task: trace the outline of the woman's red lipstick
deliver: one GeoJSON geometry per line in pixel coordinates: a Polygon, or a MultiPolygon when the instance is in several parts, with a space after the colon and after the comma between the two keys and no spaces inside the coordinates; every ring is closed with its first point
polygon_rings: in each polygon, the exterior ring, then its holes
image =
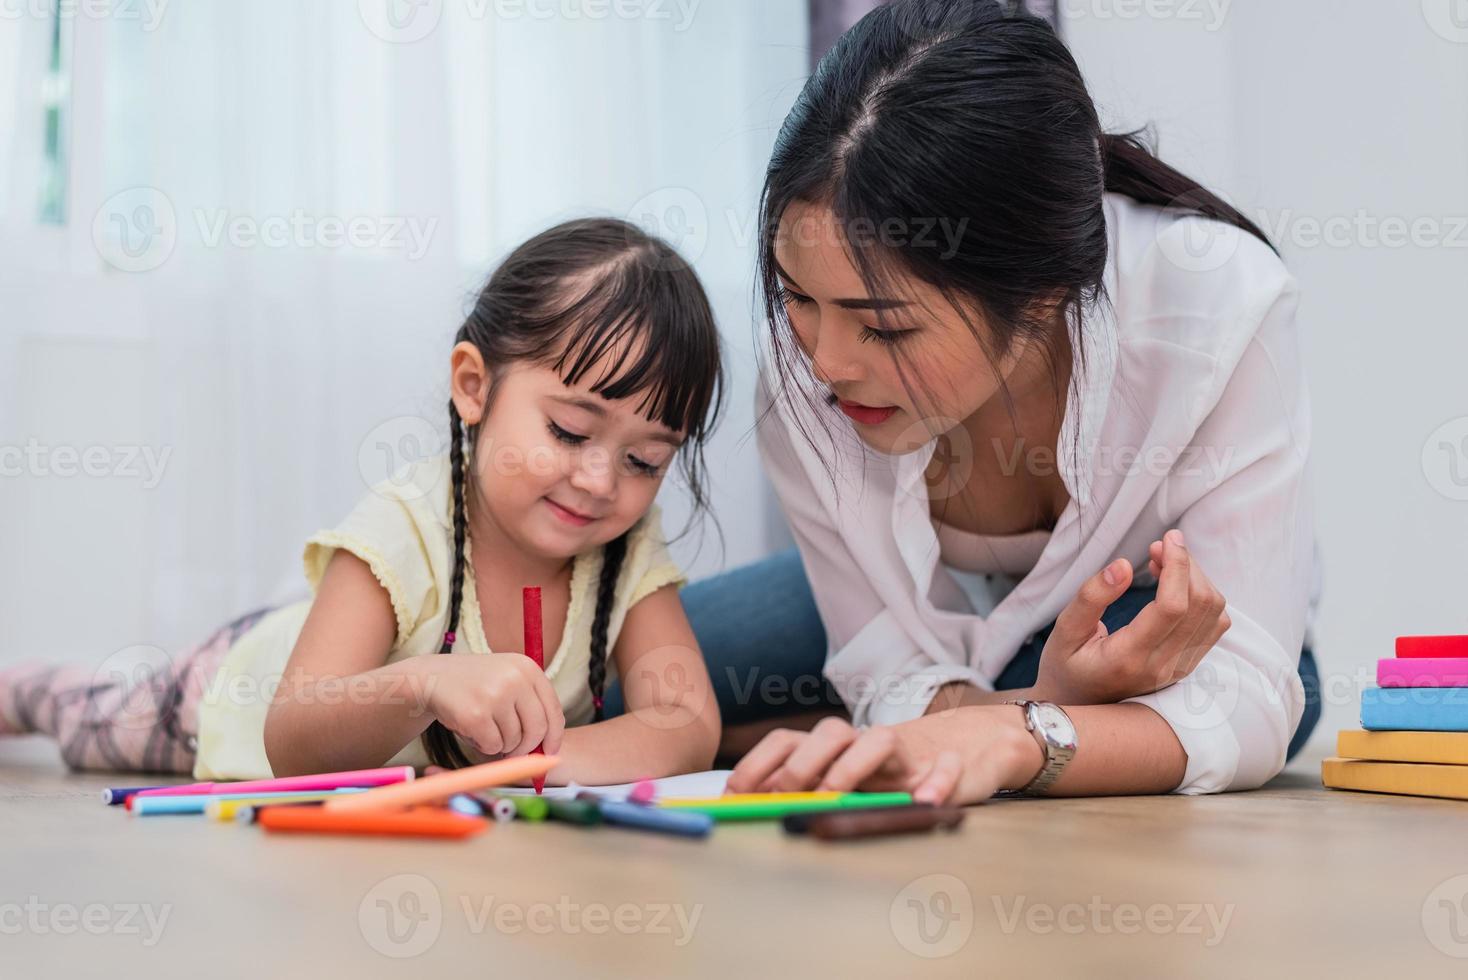
{"type": "Polygon", "coordinates": [[[880,425],[892,417],[897,411],[896,406],[874,407],[837,399],[837,404],[841,411],[854,421],[860,424],[871,426],[880,425]]]}

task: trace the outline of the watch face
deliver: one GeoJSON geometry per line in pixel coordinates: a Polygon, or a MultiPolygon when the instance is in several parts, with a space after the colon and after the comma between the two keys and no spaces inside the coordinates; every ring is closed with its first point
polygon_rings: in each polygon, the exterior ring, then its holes
{"type": "Polygon", "coordinates": [[[1035,704],[1035,718],[1037,726],[1042,732],[1047,741],[1059,746],[1073,749],[1076,745],[1076,733],[1068,716],[1058,706],[1048,703],[1035,704]]]}

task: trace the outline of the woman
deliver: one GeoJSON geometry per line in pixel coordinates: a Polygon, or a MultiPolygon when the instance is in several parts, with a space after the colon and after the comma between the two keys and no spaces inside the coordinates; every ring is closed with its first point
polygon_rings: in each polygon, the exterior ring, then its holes
{"type": "Polygon", "coordinates": [[[1276,774],[1318,720],[1318,683],[1306,626],[1317,597],[1309,469],[1310,412],[1293,324],[1296,288],[1262,232],[1224,202],[1155,158],[1132,136],[1105,135],[1074,60],[1044,22],[972,0],[900,0],[870,13],[820,62],[781,131],[763,192],[761,271],[774,352],[761,389],[761,451],[804,560],[784,556],[689,589],[684,597],[731,727],[820,701],[811,681],[821,669],[849,716],[769,732],[737,766],[731,789],[910,788],[921,800],[978,802],[1001,790],[1062,795],[1218,791],[1256,787],[1276,774]]]}

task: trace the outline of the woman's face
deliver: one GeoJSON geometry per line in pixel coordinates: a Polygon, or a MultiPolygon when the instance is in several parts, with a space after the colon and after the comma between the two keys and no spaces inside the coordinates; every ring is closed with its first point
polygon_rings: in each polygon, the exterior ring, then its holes
{"type": "MultiPolygon", "coordinates": [[[[1020,360],[1021,351],[1011,351],[997,367],[990,363],[968,323],[934,287],[913,278],[894,283],[898,295],[872,297],[848,254],[835,216],[828,207],[796,203],[786,209],[779,226],[774,252],[783,300],[798,344],[807,357],[817,381],[826,386],[863,440],[875,450],[894,455],[911,452],[969,418],[990,400],[1020,360]]],[[[970,310],[967,317],[981,333],[987,330],[981,316],[970,310]]]]}

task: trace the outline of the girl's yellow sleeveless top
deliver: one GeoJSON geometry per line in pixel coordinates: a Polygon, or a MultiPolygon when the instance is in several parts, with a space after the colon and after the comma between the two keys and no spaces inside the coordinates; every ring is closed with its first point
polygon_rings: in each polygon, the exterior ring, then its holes
{"type": "MultiPolygon", "coordinates": [[[[309,537],[303,554],[306,578],[314,593],[334,552],[342,548],[365,562],[390,596],[398,631],[386,663],[438,653],[446,626],[453,559],[450,464],[445,455],[420,461],[373,488],[338,526],[309,537]]],[[[269,778],[272,774],[263,745],[264,720],[312,601],[307,599],[268,614],[232,645],[201,702],[195,780],[269,778]]],[[[558,651],[548,657],[547,676],[561,701],[568,726],[588,723],[594,714],[587,674],[596,595],[603,559],[601,548],[574,558],[566,625],[558,651]]],[[[667,550],[656,505],[628,534],[628,547],[616,590],[608,629],[609,655],[629,609],[651,593],[669,584],[681,586],[686,580],[667,550]]],[[[489,654],[471,566],[467,569],[454,652],[489,654]]],[[[390,765],[428,765],[420,740],[415,739],[390,761],[390,765]]],[[[608,680],[615,676],[615,663],[608,655],[608,680]]]]}

